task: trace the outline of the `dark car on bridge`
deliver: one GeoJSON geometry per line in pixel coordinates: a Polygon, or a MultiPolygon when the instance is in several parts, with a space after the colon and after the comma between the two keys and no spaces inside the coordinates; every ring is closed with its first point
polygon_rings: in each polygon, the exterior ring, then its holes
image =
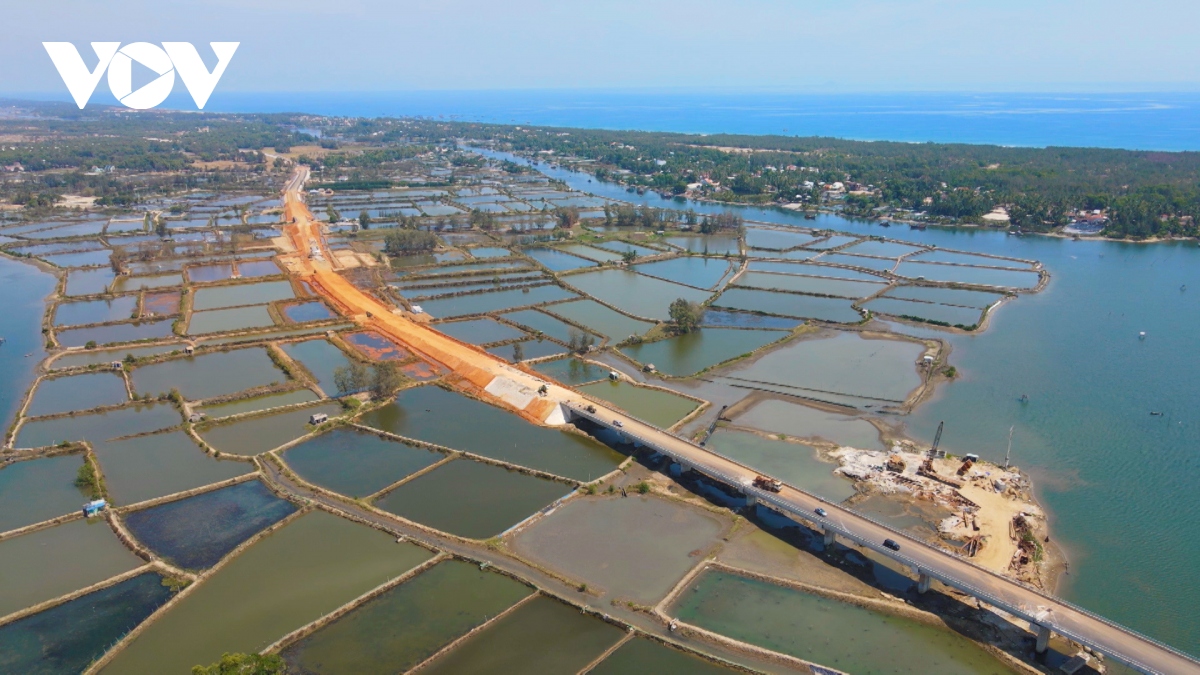
{"type": "Polygon", "coordinates": [[[900,551],[900,545],[895,541],[891,539],[884,539],[883,546],[891,550],[896,551],[900,551]]]}

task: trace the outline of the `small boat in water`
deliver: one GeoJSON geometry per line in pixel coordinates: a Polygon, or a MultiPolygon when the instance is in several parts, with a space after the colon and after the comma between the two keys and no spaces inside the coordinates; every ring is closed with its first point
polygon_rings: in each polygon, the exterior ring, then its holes
{"type": "Polygon", "coordinates": [[[1152,416],[1163,416],[1163,413],[1158,411],[1151,411],[1150,414],[1152,416]]]}
{"type": "Polygon", "coordinates": [[[805,213],[804,218],[806,220],[813,220],[817,219],[815,214],[805,213]]]}
{"type": "Polygon", "coordinates": [[[1146,332],[1142,330],[1139,334],[1139,340],[1145,340],[1146,338],[1146,332]]]}
{"type": "Polygon", "coordinates": [[[881,227],[890,227],[890,222],[885,220],[879,223],[881,227]]]}
{"type": "Polygon", "coordinates": [[[911,230],[922,230],[920,231],[926,230],[927,225],[923,224],[913,223],[909,225],[911,230]]]}

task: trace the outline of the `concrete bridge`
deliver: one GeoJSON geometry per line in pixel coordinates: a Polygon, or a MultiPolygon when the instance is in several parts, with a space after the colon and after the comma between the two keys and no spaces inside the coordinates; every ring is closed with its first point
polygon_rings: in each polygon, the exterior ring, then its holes
{"type": "Polygon", "coordinates": [[[1044,653],[1054,632],[1147,675],[1200,673],[1200,661],[1039,590],[1003,576],[910,537],[887,526],[786,484],[776,493],[754,487],[753,480],[760,473],[714,451],[678,437],[632,416],[594,405],[566,402],[561,405],[566,420],[584,419],[618,433],[628,441],[667,456],[682,467],[729,486],[745,496],[747,505],[762,505],[792,519],[804,520],[823,532],[827,546],[840,537],[870,549],[910,568],[918,577],[918,591],[926,592],[933,579],[1029,622],[1030,628],[1036,635],[1036,650],[1044,653]],[[898,551],[882,546],[886,538],[901,544],[898,551]],[[818,507],[826,511],[826,517],[816,514],[818,507]]]}

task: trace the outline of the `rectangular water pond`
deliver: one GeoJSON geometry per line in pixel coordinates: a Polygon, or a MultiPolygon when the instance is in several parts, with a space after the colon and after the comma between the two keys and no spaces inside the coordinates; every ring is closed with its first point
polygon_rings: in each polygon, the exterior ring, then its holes
{"type": "Polygon", "coordinates": [[[743,355],[787,337],[788,333],[782,331],[722,328],[702,328],[695,331],[655,342],[632,345],[622,348],[622,352],[641,364],[653,364],[659,372],[678,377],[686,377],[723,362],[743,355]]]}
{"type": "Polygon", "coordinates": [[[243,330],[276,325],[266,305],[258,305],[235,308],[193,312],[188,324],[187,333],[191,335],[243,330]]]}
{"type": "Polygon", "coordinates": [[[165,292],[149,293],[144,296],[142,317],[157,316],[165,316],[177,314],[180,310],[181,300],[181,295],[180,291],[169,291],[165,292]]]}
{"type": "Polygon", "coordinates": [[[180,414],[172,405],[164,404],[140,404],[106,412],[29,422],[22,425],[16,444],[17,448],[29,448],[53,445],[66,441],[77,441],[84,440],[93,442],[172,427],[181,424],[180,414]]]}
{"type": "Polygon", "coordinates": [[[719,235],[686,235],[667,237],[663,239],[664,243],[679,247],[690,252],[708,255],[736,255],[741,251],[737,236],[719,235]]]}
{"type": "Polygon", "coordinates": [[[104,475],[111,500],[118,505],[129,505],[223,481],[253,471],[255,467],[249,463],[211,457],[199,448],[185,432],[173,432],[148,435],[117,441],[105,441],[94,444],[94,449],[104,475]]]}
{"type": "Polygon", "coordinates": [[[871,450],[884,450],[877,428],[865,420],[820,410],[806,406],[779,400],[767,400],[756,404],[748,411],[735,418],[734,424],[772,433],[779,433],[798,438],[822,439],[839,445],[871,450]]]}
{"type": "Polygon", "coordinates": [[[713,290],[732,273],[733,267],[729,260],[690,256],[642,264],[634,267],[637,272],[650,276],[702,289],[713,290]]]}
{"type": "Polygon", "coordinates": [[[533,248],[524,250],[524,253],[552,271],[556,272],[576,269],[596,265],[594,261],[584,259],[556,249],[548,248],[533,248]]]}
{"type": "Polygon", "coordinates": [[[411,353],[382,335],[373,331],[364,331],[346,334],[341,337],[357,352],[370,361],[402,361],[412,357],[411,353]]]}
{"type": "Polygon", "coordinates": [[[579,391],[612,403],[634,416],[664,429],[669,428],[689,414],[700,404],[695,401],[663,390],[646,387],[640,387],[624,381],[609,381],[608,379],[579,387],[579,391]]]}
{"type": "Polygon", "coordinates": [[[132,535],[144,545],[166,560],[183,569],[199,570],[213,566],[244,541],[296,511],[296,505],[273,494],[261,481],[253,480],[126,514],[125,523],[132,535]]]}
{"type": "Polygon", "coordinates": [[[619,342],[633,335],[643,335],[656,324],[627,316],[591,299],[582,299],[574,301],[545,306],[544,311],[587,327],[597,334],[604,335],[614,342],[619,342]]]}
{"type": "Polygon", "coordinates": [[[981,309],[989,307],[1004,298],[1002,294],[961,289],[925,286],[900,286],[888,291],[884,297],[910,300],[914,300],[981,309]]]}
{"type": "Polygon", "coordinates": [[[475,565],[456,560],[449,560],[438,564],[414,578],[374,599],[283,651],[283,658],[299,673],[381,675],[404,672],[425,660],[449,643],[490,619],[530,594],[534,590],[506,576],[481,570],[475,565]]]}
{"type": "Polygon", "coordinates": [[[287,378],[274,364],[265,348],[247,348],[220,352],[214,352],[157,363],[135,368],[131,376],[134,389],[138,392],[155,394],[176,389],[188,400],[201,400],[234,393],[255,387],[283,381],[287,378]]]}
{"type": "Polygon", "coordinates": [[[862,320],[862,315],[851,306],[852,300],[788,293],[784,293],[736,288],[730,288],[713,302],[713,306],[738,310],[843,323],[856,323],[862,320]]]}
{"type": "Polygon", "coordinates": [[[711,293],[702,290],[649,277],[625,269],[608,269],[573,275],[563,278],[566,283],[603,302],[635,316],[664,321],[669,318],[668,306],[679,297],[691,302],[702,303],[710,297],[711,293]]]}
{"type": "Polygon", "coordinates": [[[622,629],[580,612],[575,608],[544,596],[535,598],[427,666],[421,672],[436,675],[447,674],[462,675],[515,673],[541,674],[576,673],[620,640],[625,633],[622,629]]]}
{"type": "Polygon", "coordinates": [[[373,494],[409,475],[445,458],[441,453],[413,447],[372,434],[352,429],[339,428],[306,441],[286,451],[282,458],[299,476],[307,481],[341,494],[357,498],[373,494]]]}
{"type": "Polygon", "coordinates": [[[1036,287],[1040,279],[1039,272],[1008,269],[998,269],[931,263],[903,262],[896,271],[898,275],[913,279],[923,279],[931,281],[949,282],[1021,289],[1030,289],[1036,287]]]}
{"type": "Polygon", "coordinates": [[[27,675],[54,675],[79,673],[168,600],[172,592],[163,584],[164,578],[154,573],[145,573],[6,625],[0,628],[0,672],[27,675]]]}
{"type": "Polygon", "coordinates": [[[862,674],[908,672],[933,675],[994,674],[1011,672],[978,645],[951,631],[876,612],[853,605],[756,580],[719,572],[703,573],[668,611],[680,620],[735,639],[858,675],[862,674]]]}
{"type": "Polygon", "coordinates": [[[840,502],[854,495],[856,491],[852,482],[833,473],[836,464],[820,460],[815,449],[810,446],[767,438],[747,432],[727,430],[718,430],[707,440],[708,447],[764,474],[778,478],[789,484],[834,502],[840,502]]]}
{"type": "Polygon", "coordinates": [[[68,273],[65,295],[74,296],[99,294],[105,292],[115,278],[115,273],[109,268],[87,270],[73,270],[68,273]]]}
{"type": "Polygon", "coordinates": [[[580,339],[588,333],[584,330],[570,325],[559,319],[537,310],[529,309],[501,315],[504,319],[541,333],[547,337],[569,344],[572,338],[580,339]]]}
{"type": "Polygon", "coordinates": [[[737,279],[736,285],[740,287],[752,287],[761,289],[797,292],[853,298],[860,298],[872,295],[886,289],[886,283],[878,283],[807,276],[754,272],[747,272],[737,279]]]}
{"type": "Polygon", "coordinates": [[[981,309],[888,298],[879,298],[864,304],[865,308],[875,313],[882,313],[897,317],[937,323],[969,329],[978,325],[982,317],[981,309]]]}
{"type": "Polygon", "coordinates": [[[576,358],[565,358],[541,362],[533,366],[534,370],[567,385],[575,385],[607,378],[608,369],[576,358]]]}
{"type": "Polygon", "coordinates": [[[120,276],[113,285],[113,290],[118,293],[160,288],[167,288],[179,286],[183,284],[182,274],[167,274],[152,276],[120,276]]]}
{"type": "Polygon", "coordinates": [[[526,337],[526,333],[514,327],[500,323],[490,318],[482,318],[434,324],[431,327],[438,331],[467,343],[478,345],[509,340],[526,337]]]}
{"type": "Polygon", "coordinates": [[[397,544],[391,536],[321,511],[311,512],[286,525],[234,558],[146,630],[101,671],[107,673],[158,675],[164,673],[188,673],[193,665],[214,663],[225,652],[257,652],[272,642],[428,559],[432,553],[409,543],[397,544]]]}
{"type": "Polygon", "coordinates": [[[415,522],[463,537],[482,540],[498,535],[570,492],[570,486],[489,464],[458,458],[404,484],[377,500],[375,506],[415,522]]]}
{"type": "Polygon", "coordinates": [[[122,545],[106,521],[90,522],[79,520],[0,541],[0,568],[5,571],[0,577],[0,616],[52,599],[138,567],[143,561],[122,545]]]}
{"type": "Polygon", "coordinates": [[[83,455],[71,454],[14,462],[3,466],[0,470],[0,533],[5,532],[77,511],[88,497],[73,484],[78,471],[83,464],[83,455]]]}
{"type": "Polygon", "coordinates": [[[92,342],[101,345],[170,338],[174,336],[171,320],[113,324],[55,332],[57,340],[63,347],[83,347],[92,342]]]}
{"type": "Polygon", "coordinates": [[[131,319],[137,307],[137,296],[122,296],[109,299],[77,302],[61,303],[55,308],[54,319],[55,325],[81,325],[110,322],[131,319]]]}
{"type": "Polygon", "coordinates": [[[62,369],[99,364],[106,364],[116,361],[122,361],[129,355],[141,358],[178,351],[182,352],[183,346],[179,344],[139,347],[117,348],[112,349],[70,353],[64,354],[52,362],[50,369],[62,369]]]}
{"type": "Polygon", "coordinates": [[[742,671],[726,667],[646,638],[634,638],[624,644],[594,668],[588,671],[589,675],[627,675],[633,673],[653,673],[657,675],[731,675],[742,671]]]}
{"type": "Polygon", "coordinates": [[[194,293],[193,309],[198,311],[224,308],[236,306],[265,304],[269,302],[292,299],[295,295],[290,281],[272,281],[201,288],[194,293]]]}
{"type": "Polygon", "coordinates": [[[101,372],[44,379],[38,386],[26,412],[27,416],[37,416],[91,409],[96,407],[118,405],[128,402],[129,398],[123,377],[117,373],[101,372]]]}
{"type": "Polygon", "coordinates": [[[200,411],[215,419],[245,413],[261,411],[284,406],[315,401],[319,398],[311,389],[297,389],[297,390],[238,400],[210,406],[203,406],[200,411]]]}
{"type": "Polygon", "coordinates": [[[402,390],[393,404],[369,412],[360,419],[362,424],[395,434],[444,446],[583,481],[589,481],[611,472],[622,459],[618,453],[586,436],[533,425],[516,415],[435,386],[423,386],[402,390]],[[462,420],[471,420],[471,424],[463,424],[462,420]]]}
{"type": "Polygon", "coordinates": [[[556,285],[539,286],[473,294],[426,301],[422,303],[423,309],[433,317],[439,318],[504,311],[511,308],[537,305],[576,297],[574,294],[556,285]]]}
{"type": "Polygon", "coordinates": [[[257,455],[285,444],[311,432],[313,428],[307,423],[313,414],[324,414],[332,418],[344,412],[342,407],[334,402],[316,406],[238,420],[204,428],[200,433],[203,439],[221,452],[244,456],[257,455]]]}
{"type": "Polygon", "coordinates": [[[514,362],[522,361],[563,354],[567,351],[566,347],[552,341],[543,339],[544,340],[527,340],[508,345],[490,347],[487,351],[501,358],[514,362]]]}
{"type": "Polygon", "coordinates": [[[312,374],[321,390],[331,397],[352,392],[340,392],[335,382],[335,371],[339,368],[348,368],[351,362],[343,351],[327,340],[319,339],[283,344],[282,348],[291,358],[297,361],[312,374]]]}

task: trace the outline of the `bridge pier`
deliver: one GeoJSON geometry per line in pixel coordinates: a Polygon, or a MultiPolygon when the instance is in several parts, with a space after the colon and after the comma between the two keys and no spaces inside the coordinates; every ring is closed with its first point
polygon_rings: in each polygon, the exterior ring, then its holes
{"type": "Polygon", "coordinates": [[[917,589],[918,593],[923,594],[927,592],[930,588],[932,580],[930,576],[924,573],[919,573],[917,589]]]}
{"type": "Polygon", "coordinates": [[[823,529],[824,535],[824,545],[827,547],[832,546],[836,541],[836,532],[831,529],[825,528],[823,529]]]}
{"type": "Polygon", "coordinates": [[[1037,633],[1035,649],[1036,653],[1041,654],[1045,653],[1048,648],[1049,641],[1051,636],[1051,630],[1047,627],[1034,624],[1032,627],[1036,627],[1037,633]]]}
{"type": "Polygon", "coordinates": [[[668,471],[669,475],[673,478],[678,478],[681,476],[683,468],[682,465],[676,462],[672,462],[668,467],[668,471]]]}

